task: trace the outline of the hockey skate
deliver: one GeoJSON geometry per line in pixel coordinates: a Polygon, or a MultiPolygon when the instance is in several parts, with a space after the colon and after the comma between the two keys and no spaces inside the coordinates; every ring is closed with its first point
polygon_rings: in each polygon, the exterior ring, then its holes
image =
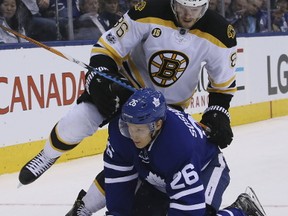
{"type": "Polygon", "coordinates": [[[46,156],[42,149],[35,157],[25,164],[21,170],[19,174],[19,180],[21,184],[25,185],[29,184],[33,182],[37,179],[55,163],[58,158],[50,158],[46,156]]]}
{"type": "Polygon", "coordinates": [[[246,215],[247,216],[266,216],[266,214],[255,193],[251,187],[247,187],[245,193],[240,194],[237,199],[230,207],[235,208],[241,209],[246,215]]]}
{"type": "Polygon", "coordinates": [[[93,213],[89,211],[85,206],[84,201],[83,203],[82,199],[86,194],[87,193],[83,190],[82,189],[79,193],[77,198],[72,208],[65,216],[91,216],[92,214],[93,213]]]}

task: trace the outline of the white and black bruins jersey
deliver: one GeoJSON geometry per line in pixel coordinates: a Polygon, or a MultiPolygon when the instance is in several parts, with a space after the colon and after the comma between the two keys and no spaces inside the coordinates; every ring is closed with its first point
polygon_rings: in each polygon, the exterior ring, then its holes
{"type": "MultiPolygon", "coordinates": [[[[161,91],[164,95],[168,104],[180,105],[185,107],[193,94],[198,83],[201,66],[204,61],[208,74],[209,80],[208,91],[233,95],[236,90],[235,74],[236,54],[236,38],[234,29],[222,16],[209,10],[205,14],[190,30],[183,29],[178,26],[173,12],[171,8],[169,0],[142,1],[123,16],[114,27],[102,35],[97,44],[92,48],[90,61],[97,55],[106,55],[112,58],[117,64],[119,70],[124,68],[124,75],[137,87],[149,87],[161,91]]],[[[101,66],[109,67],[108,63],[102,61],[96,65],[101,66]]]]}

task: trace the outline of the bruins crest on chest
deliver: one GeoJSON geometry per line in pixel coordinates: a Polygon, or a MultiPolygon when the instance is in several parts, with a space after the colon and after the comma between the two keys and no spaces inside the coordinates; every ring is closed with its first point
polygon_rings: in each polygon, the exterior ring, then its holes
{"type": "Polygon", "coordinates": [[[189,58],[184,54],[183,53],[172,50],[163,50],[158,52],[157,52],[152,55],[149,61],[149,71],[150,77],[154,84],[158,86],[165,87],[167,87],[173,85],[183,74],[189,63],[189,58]]]}

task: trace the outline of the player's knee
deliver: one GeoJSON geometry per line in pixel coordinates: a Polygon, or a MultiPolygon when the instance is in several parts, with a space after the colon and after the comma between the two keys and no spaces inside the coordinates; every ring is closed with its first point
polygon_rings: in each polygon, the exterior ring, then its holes
{"type": "Polygon", "coordinates": [[[50,134],[50,144],[56,149],[63,151],[68,151],[72,149],[78,145],[78,141],[77,143],[72,143],[66,142],[61,138],[61,134],[59,134],[58,129],[57,131],[58,125],[57,123],[53,128],[50,134]]]}
{"type": "Polygon", "coordinates": [[[105,181],[104,170],[103,170],[99,173],[98,173],[95,179],[95,183],[97,187],[100,191],[105,191],[105,181]]]}

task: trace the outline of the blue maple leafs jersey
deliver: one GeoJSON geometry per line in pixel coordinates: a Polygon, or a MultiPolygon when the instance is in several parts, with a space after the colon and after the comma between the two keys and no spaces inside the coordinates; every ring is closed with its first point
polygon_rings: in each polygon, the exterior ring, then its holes
{"type": "MultiPolygon", "coordinates": [[[[144,1],[124,15],[113,28],[103,34],[95,46],[91,49],[91,59],[93,67],[99,67],[103,66],[107,68],[111,67],[111,62],[102,61],[101,56],[107,56],[117,63],[119,70],[133,83],[135,87],[148,87],[162,92],[168,104],[181,105],[184,109],[188,104],[197,86],[201,69],[204,64],[207,70],[209,78],[208,91],[226,94],[233,95],[236,90],[235,74],[236,56],[236,38],[234,29],[222,16],[212,11],[208,10],[202,18],[189,30],[182,29],[178,25],[170,5],[170,0],[154,0],[150,1],[144,1]]],[[[118,69],[114,68],[109,71],[114,71],[118,69]]]]}
{"type": "Polygon", "coordinates": [[[114,119],[109,125],[109,141],[104,154],[104,166],[105,180],[106,202],[108,210],[114,215],[123,215],[127,216],[131,215],[131,210],[138,178],[147,181],[157,189],[167,194],[170,199],[170,206],[168,215],[172,216],[183,215],[184,213],[188,215],[204,215],[205,211],[205,191],[201,177],[201,172],[207,165],[220,151],[216,145],[208,142],[204,133],[199,125],[193,120],[191,116],[183,112],[169,109],[167,113],[167,118],[160,133],[153,142],[143,149],[137,149],[132,140],[121,135],[118,125],[119,118],[114,119]]]}

